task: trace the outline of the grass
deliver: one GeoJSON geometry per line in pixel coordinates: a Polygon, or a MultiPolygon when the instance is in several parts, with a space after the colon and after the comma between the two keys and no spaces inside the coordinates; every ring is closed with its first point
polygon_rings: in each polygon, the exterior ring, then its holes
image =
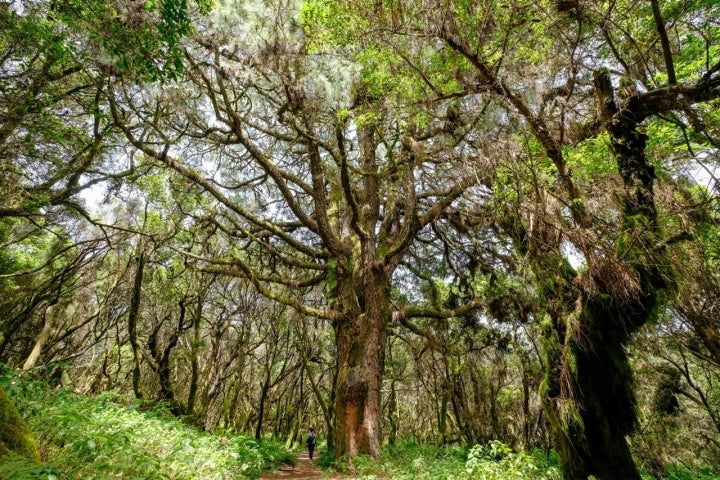
{"type": "Polygon", "coordinates": [[[0,384],[16,404],[37,437],[46,465],[38,466],[17,457],[4,459],[0,468],[0,478],[25,479],[91,479],[95,480],[126,479],[194,479],[213,480],[247,478],[257,478],[264,469],[295,461],[295,455],[279,444],[271,441],[258,442],[253,438],[229,434],[221,435],[209,434],[187,425],[173,416],[162,406],[156,406],[148,410],[141,409],[139,405],[126,406],[118,402],[117,394],[111,392],[95,397],[76,396],[63,390],[54,390],[40,380],[18,375],[3,367],[0,371],[0,384]]]}

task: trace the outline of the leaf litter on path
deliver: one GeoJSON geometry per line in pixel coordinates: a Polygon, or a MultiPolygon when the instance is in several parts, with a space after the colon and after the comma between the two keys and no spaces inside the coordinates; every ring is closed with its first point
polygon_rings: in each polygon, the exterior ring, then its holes
{"type": "Polygon", "coordinates": [[[338,480],[346,477],[334,472],[325,472],[309,460],[308,452],[304,452],[298,457],[296,466],[284,465],[276,471],[267,473],[262,475],[258,480],[312,480],[316,479],[321,480],[338,480]]]}

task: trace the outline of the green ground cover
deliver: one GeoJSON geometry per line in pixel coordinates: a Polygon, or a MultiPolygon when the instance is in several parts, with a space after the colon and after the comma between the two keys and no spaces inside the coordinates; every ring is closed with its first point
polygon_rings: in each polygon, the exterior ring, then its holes
{"type": "MultiPolygon", "coordinates": [[[[6,455],[0,459],[0,479],[17,480],[40,479],[44,480],[177,479],[255,479],[265,470],[275,468],[283,463],[294,463],[296,452],[287,451],[278,441],[266,440],[259,442],[251,437],[220,432],[206,433],[173,416],[163,405],[145,406],[141,404],[124,405],[116,393],[108,392],[94,397],[74,395],[61,388],[53,388],[41,379],[26,374],[22,376],[0,365],[0,385],[16,405],[36,436],[44,461],[40,465],[20,456],[6,455]]],[[[541,451],[517,452],[498,441],[472,447],[421,445],[407,441],[401,441],[394,445],[385,447],[381,459],[373,460],[364,456],[334,460],[332,452],[323,443],[318,447],[323,454],[316,464],[329,471],[338,470],[348,479],[371,480],[387,479],[400,480],[558,480],[562,478],[555,454],[541,451]]],[[[666,480],[719,480],[720,476],[711,471],[691,471],[681,466],[668,466],[666,480]]],[[[656,478],[646,473],[643,480],[656,478]]]]}
{"type": "Polygon", "coordinates": [[[0,385],[15,403],[37,437],[44,463],[40,466],[18,457],[9,457],[0,461],[0,478],[77,479],[101,480],[106,479],[196,479],[211,480],[247,478],[257,478],[263,470],[287,462],[293,462],[295,456],[278,443],[271,441],[259,442],[250,437],[227,434],[209,434],[190,426],[171,416],[162,405],[146,409],[137,404],[127,406],[119,402],[116,394],[109,392],[96,397],[86,397],[71,394],[64,390],[51,388],[44,382],[18,376],[4,368],[0,373],[0,385]]]}

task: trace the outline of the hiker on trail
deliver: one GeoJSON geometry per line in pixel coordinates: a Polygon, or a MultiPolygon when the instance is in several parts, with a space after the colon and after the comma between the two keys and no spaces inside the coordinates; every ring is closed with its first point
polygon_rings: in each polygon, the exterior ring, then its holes
{"type": "Polygon", "coordinates": [[[316,440],[316,436],[314,430],[314,428],[310,428],[308,433],[306,442],[308,448],[310,461],[311,460],[313,459],[313,454],[316,440]]]}

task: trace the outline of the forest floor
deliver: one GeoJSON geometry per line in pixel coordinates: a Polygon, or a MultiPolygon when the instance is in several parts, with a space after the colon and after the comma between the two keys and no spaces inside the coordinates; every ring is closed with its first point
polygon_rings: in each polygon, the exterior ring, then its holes
{"type": "MultiPolygon", "coordinates": [[[[337,473],[332,473],[324,472],[321,468],[317,466],[309,459],[308,452],[306,451],[299,455],[295,466],[283,465],[279,470],[262,475],[258,480],[310,480],[314,479],[331,480],[339,480],[347,477],[337,473]]],[[[317,455],[314,460],[317,461],[317,455]]]]}

